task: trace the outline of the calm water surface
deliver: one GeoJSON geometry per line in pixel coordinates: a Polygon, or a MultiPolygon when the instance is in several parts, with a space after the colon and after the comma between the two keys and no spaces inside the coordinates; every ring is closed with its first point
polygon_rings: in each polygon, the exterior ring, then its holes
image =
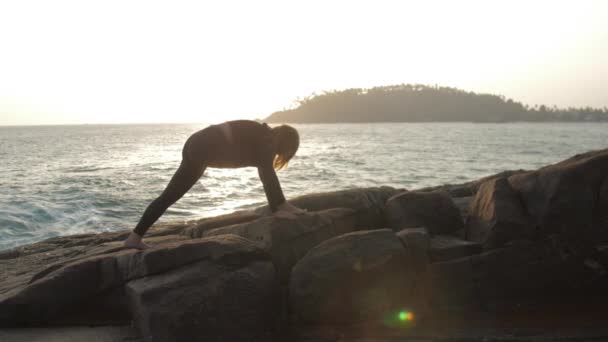
{"type": "MultiPolygon", "coordinates": [[[[182,144],[191,133],[207,125],[127,125],[20,127],[0,127],[0,250],[54,236],[87,232],[114,231],[133,227],[149,202],[162,191],[180,162],[182,144]]],[[[447,183],[459,183],[508,169],[533,169],[591,149],[608,148],[608,123],[522,123],[500,124],[444,123],[390,123],[384,124],[338,124],[294,125],[301,133],[301,148],[287,169],[278,173],[287,198],[313,192],[323,192],[347,188],[386,185],[410,189],[447,183]]],[[[166,212],[159,222],[190,220],[258,206],[265,202],[264,193],[255,168],[229,170],[209,169],[188,194],[166,212]]]]}

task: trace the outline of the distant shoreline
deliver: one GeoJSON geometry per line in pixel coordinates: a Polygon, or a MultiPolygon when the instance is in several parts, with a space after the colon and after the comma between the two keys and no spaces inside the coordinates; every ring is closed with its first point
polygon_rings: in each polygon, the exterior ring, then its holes
{"type": "Polygon", "coordinates": [[[539,105],[529,106],[500,95],[469,92],[456,88],[433,86],[418,84],[403,84],[378,87],[368,89],[356,88],[339,91],[330,91],[319,94],[314,94],[298,101],[297,107],[276,112],[267,117],[264,121],[273,122],[310,123],[387,122],[477,122],[483,123],[522,122],[608,122],[608,108],[577,107],[559,108],[555,106],[539,105]]]}
{"type": "Polygon", "coordinates": [[[593,123],[608,123],[608,120],[586,121],[574,121],[570,120],[566,121],[520,121],[522,120],[514,121],[380,121],[358,122],[350,122],[346,121],[342,122],[299,122],[277,121],[266,120],[265,122],[271,124],[316,124],[314,125],[327,124],[392,124],[399,123],[422,124],[442,124],[446,123],[453,124],[457,124],[461,123],[466,124],[502,124],[525,123],[543,124],[552,123],[566,123],[570,124],[593,123]]]}
{"type": "MultiPolygon", "coordinates": [[[[608,123],[608,120],[584,121],[574,121],[570,120],[556,121],[474,121],[391,121],[347,122],[297,122],[277,121],[264,120],[260,121],[272,124],[309,124],[313,125],[344,124],[391,124],[400,123],[423,124],[443,124],[447,123],[454,124],[503,124],[526,123],[544,124],[549,123],[567,123],[571,124],[592,123],[608,123]]],[[[59,124],[37,125],[0,125],[0,129],[19,128],[40,128],[63,127],[75,127],[124,126],[140,126],[189,125],[210,125],[207,123],[198,123],[194,122],[190,123],[112,123],[78,124],[59,124]]]]}

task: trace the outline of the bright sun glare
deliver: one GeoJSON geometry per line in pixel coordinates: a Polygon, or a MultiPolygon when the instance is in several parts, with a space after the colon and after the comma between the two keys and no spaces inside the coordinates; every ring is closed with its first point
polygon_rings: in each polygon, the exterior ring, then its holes
{"type": "Polygon", "coordinates": [[[234,118],[262,118],[293,104],[295,99],[326,90],[408,83],[440,84],[480,92],[498,93],[529,104],[543,103],[564,106],[606,106],[608,78],[608,24],[608,2],[598,1],[295,1],[57,1],[6,1],[0,5],[0,125],[33,124],[155,122],[217,122],[234,118]]]}

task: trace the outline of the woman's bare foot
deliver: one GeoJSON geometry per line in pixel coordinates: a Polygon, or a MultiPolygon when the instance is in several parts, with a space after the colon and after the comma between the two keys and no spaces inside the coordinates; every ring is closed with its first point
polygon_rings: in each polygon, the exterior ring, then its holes
{"type": "Polygon", "coordinates": [[[130,234],[124,242],[122,247],[139,249],[141,250],[149,248],[150,246],[146,244],[142,241],[142,237],[137,234],[133,232],[130,233],[130,234]]]}

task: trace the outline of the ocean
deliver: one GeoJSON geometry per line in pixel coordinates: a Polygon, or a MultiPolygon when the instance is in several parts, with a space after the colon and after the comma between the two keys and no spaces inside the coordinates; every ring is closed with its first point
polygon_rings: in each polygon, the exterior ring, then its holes
{"type": "MultiPolygon", "coordinates": [[[[190,134],[208,125],[204,124],[176,124],[172,125],[111,125],[0,127],[0,250],[57,236],[80,233],[111,231],[133,228],[146,206],[162,191],[179,164],[183,144],[190,134]]],[[[534,169],[586,151],[608,147],[608,123],[377,123],[373,124],[295,124],[301,135],[300,149],[287,168],[278,173],[286,199],[308,193],[384,185],[412,189],[449,183],[461,183],[505,170],[518,169],[534,169]]],[[[236,169],[208,169],[196,185],[161,217],[160,222],[186,221],[264,205],[265,196],[255,168],[236,169]]]]}

